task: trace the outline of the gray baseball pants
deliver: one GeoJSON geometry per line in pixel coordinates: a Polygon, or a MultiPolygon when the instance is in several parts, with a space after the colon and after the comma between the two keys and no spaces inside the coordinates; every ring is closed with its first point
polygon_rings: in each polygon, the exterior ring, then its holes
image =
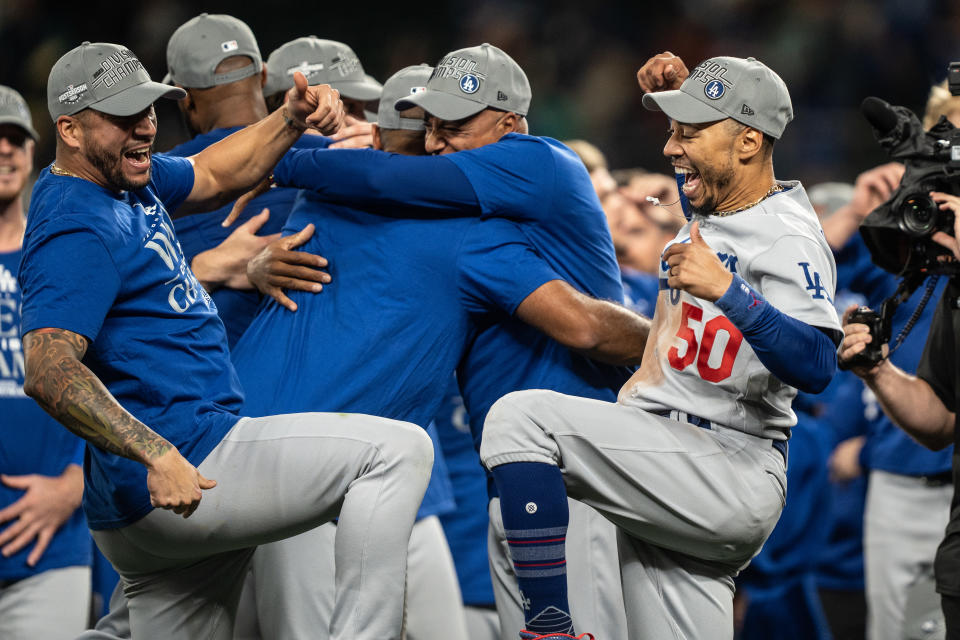
{"type": "Polygon", "coordinates": [[[329,635],[335,640],[399,640],[401,634],[407,545],[415,516],[430,476],[433,446],[423,429],[409,424],[365,415],[329,413],[306,413],[240,420],[198,468],[205,477],[217,480],[219,486],[206,492],[198,509],[189,519],[159,508],[128,527],[94,532],[95,541],[120,574],[130,613],[133,639],[169,637],[231,639],[240,593],[255,547],[301,533],[339,516],[336,540],[336,594],[329,635]]]}
{"type": "Polygon", "coordinates": [[[905,611],[908,588],[932,567],[938,546],[943,538],[949,517],[953,488],[950,484],[939,487],[926,486],[923,479],[875,470],[870,473],[864,517],[864,553],[868,614],[867,628],[869,640],[902,640],[904,636],[905,611]]]}
{"type": "MultiPolygon", "coordinates": [[[[332,617],[334,608],[334,576],[335,566],[334,541],[340,526],[328,523],[300,535],[258,548],[253,557],[252,578],[246,588],[252,590],[260,637],[278,640],[294,640],[300,638],[326,640],[330,637],[323,628],[332,617]]],[[[408,550],[406,610],[406,636],[408,640],[443,640],[450,637],[467,637],[467,630],[463,605],[452,557],[439,519],[434,516],[417,521],[412,528],[408,550]]],[[[247,638],[253,635],[247,630],[243,636],[247,638]]]]}
{"type": "MultiPolygon", "coordinates": [[[[480,457],[488,468],[511,462],[542,462],[561,468],[569,496],[597,510],[620,529],[621,570],[629,638],[732,638],[733,577],[758,552],[775,525],[784,504],[786,479],[784,459],[769,440],[715,425],[709,430],[619,404],[562,395],[551,391],[535,390],[510,393],[491,408],[485,423],[480,457]]],[[[577,632],[593,631],[580,625],[577,632]]]]}
{"type": "MultiPolygon", "coordinates": [[[[621,587],[616,527],[595,510],[585,504],[569,499],[570,520],[567,531],[567,548],[573,551],[567,556],[568,597],[572,615],[577,624],[603,640],[627,640],[627,624],[621,587]]],[[[488,540],[489,559],[497,609],[500,619],[500,640],[515,640],[524,623],[524,615],[517,582],[502,521],[499,498],[494,498],[489,505],[490,522],[488,540]]]]}
{"type": "Polygon", "coordinates": [[[0,639],[67,640],[75,637],[86,628],[90,609],[91,585],[91,570],[89,566],[75,566],[48,570],[18,581],[0,589],[0,639]]]}

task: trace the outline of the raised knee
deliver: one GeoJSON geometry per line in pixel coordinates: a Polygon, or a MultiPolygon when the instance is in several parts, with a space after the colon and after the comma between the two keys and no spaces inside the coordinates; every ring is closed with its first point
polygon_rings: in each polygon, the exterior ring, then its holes
{"type": "Polygon", "coordinates": [[[544,403],[555,392],[537,389],[511,392],[503,396],[495,402],[487,414],[484,425],[484,434],[488,433],[488,430],[510,429],[512,425],[528,420],[535,407],[544,403]]]}
{"type": "Polygon", "coordinates": [[[433,444],[428,434],[424,429],[410,423],[402,422],[397,422],[395,432],[390,442],[391,448],[399,458],[402,463],[407,463],[413,466],[431,468],[433,464],[434,454],[433,444]]]}

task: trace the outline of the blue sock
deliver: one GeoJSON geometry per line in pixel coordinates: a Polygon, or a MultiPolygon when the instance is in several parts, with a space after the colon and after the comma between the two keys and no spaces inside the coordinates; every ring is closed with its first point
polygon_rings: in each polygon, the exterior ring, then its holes
{"type": "Polygon", "coordinates": [[[500,496],[500,506],[507,539],[521,593],[527,630],[543,633],[574,633],[567,597],[565,541],[569,515],[566,490],[560,470],[556,466],[544,463],[517,462],[497,466],[491,471],[500,496]]]}

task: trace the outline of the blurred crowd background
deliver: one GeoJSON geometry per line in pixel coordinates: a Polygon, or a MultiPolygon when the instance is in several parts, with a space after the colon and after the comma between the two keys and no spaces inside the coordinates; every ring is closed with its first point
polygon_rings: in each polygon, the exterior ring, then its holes
{"type": "MultiPolygon", "coordinates": [[[[930,85],[945,78],[948,61],[960,59],[960,2],[951,0],[671,0],[665,2],[557,0],[449,0],[437,3],[303,2],[234,0],[197,2],[185,0],[62,3],[45,0],[0,0],[0,37],[5,55],[0,58],[0,83],[18,88],[30,102],[42,138],[37,157],[39,167],[53,159],[52,131],[45,124],[47,72],[58,57],[84,40],[117,42],[130,46],[157,80],[166,73],[165,46],[173,29],[201,11],[231,13],[252,26],[264,55],[295,36],[312,35],[346,42],[357,52],[367,72],[382,81],[404,65],[435,61],[446,51],[490,41],[511,54],[526,71],[532,84],[531,132],[563,139],[584,138],[602,148],[612,168],[640,166],[652,170],[668,168],[660,153],[666,130],[663,118],[644,112],[634,72],[649,56],[668,49],[692,64],[711,55],[755,56],[776,70],[790,87],[796,114],[775,155],[780,178],[799,178],[809,185],[823,180],[851,181],[860,170],[885,160],[857,108],[863,98],[872,94],[921,112],[930,85]]],[[[159,151],[187,138],[173,106],[160,113],[159,151]]]]}

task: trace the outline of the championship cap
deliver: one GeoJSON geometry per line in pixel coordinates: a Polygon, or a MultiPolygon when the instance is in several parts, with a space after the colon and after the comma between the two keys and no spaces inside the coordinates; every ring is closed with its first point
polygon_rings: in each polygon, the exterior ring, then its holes
{"type": "Polygon", "coordinates": [[[21,95],[13,89],[5,86],[0,85],[0,125],[5,124],[10,124],[18,126],[24,130],[33,140],[38,140],[38,135],[32,125],[31,114],[25,101],[21,95]]]}
{"type": "Polygon", "coordinates": [[[260,73],[262,69],[262,58],[255,38],[249,27],[242,21],[230,15],[201,13],[178,28],[169,39],[167,49],[167,60],[168,72],[163,82],[173,82],[184,87],[200,89],[234,82],[260,73]],[[251,58],[251,64],[228,72],[218,74],[214,71],[222,61],[233,56],[245,56],[251,58]]]}
{"type": "Polygon", "coordinates": [[[60,58],[53,66],[48,77],[47,91],[48,109],[55,122],[60,115],[72,115],[86,108],[90,108],[110,115],[125,116],[137,114],[148,107],[159,98],[181,99],[186,95],[182,89],[153,81],[141,63],[129,49],[118,44],[85,42],[60,58]]]}
{"type": "Polygon", "coordinates": [[[297,70],[303,73],[309,84],[327,84],[340,92],[341,96],[362,101],[379,100],[382,89],[380,83],[365,73],[359,59],[352,49],[344,43],[307,36],[290,41],[272,52],[267,60],[268,78],[263,90],[265,97],[294,87],[293,75],[297,70]]]}
{"type": "Polygon", "coordinates": [[[422,118],[402,118],[393,105],[398,101],[425,91],[426,84],[434,69],[425,64],[406,67],[389,78],[384,84],[377,117],[378,126],[385,129],[401,129],[415,131],[424,130],[425,126],[422,118]]]}
{"type": "Polygon", "coordinates": [[[531,98],[531,89],[525,73],[511,57],[495,46],[485,43],[478,46],[463,49],[449,53],[440,60],[426,86],[426,90],[398,101],[394,106],[398,111],[421,105],[427,113],[443,120],[459,120],[475,114],[488,107],[514,112],[522,116],[527,115],[531,98]]]}
{"type": "Polygon", "coordinates": [[[678,89],[644,94],[642,103],[647,109],[664,112],[669,118],[681,123],[698,124],[730,118],[779,140],[788,122],[793,119],[793,109],[786,85],[776,73],[754,58],[716,57],[700,63],[678,89]]]}

